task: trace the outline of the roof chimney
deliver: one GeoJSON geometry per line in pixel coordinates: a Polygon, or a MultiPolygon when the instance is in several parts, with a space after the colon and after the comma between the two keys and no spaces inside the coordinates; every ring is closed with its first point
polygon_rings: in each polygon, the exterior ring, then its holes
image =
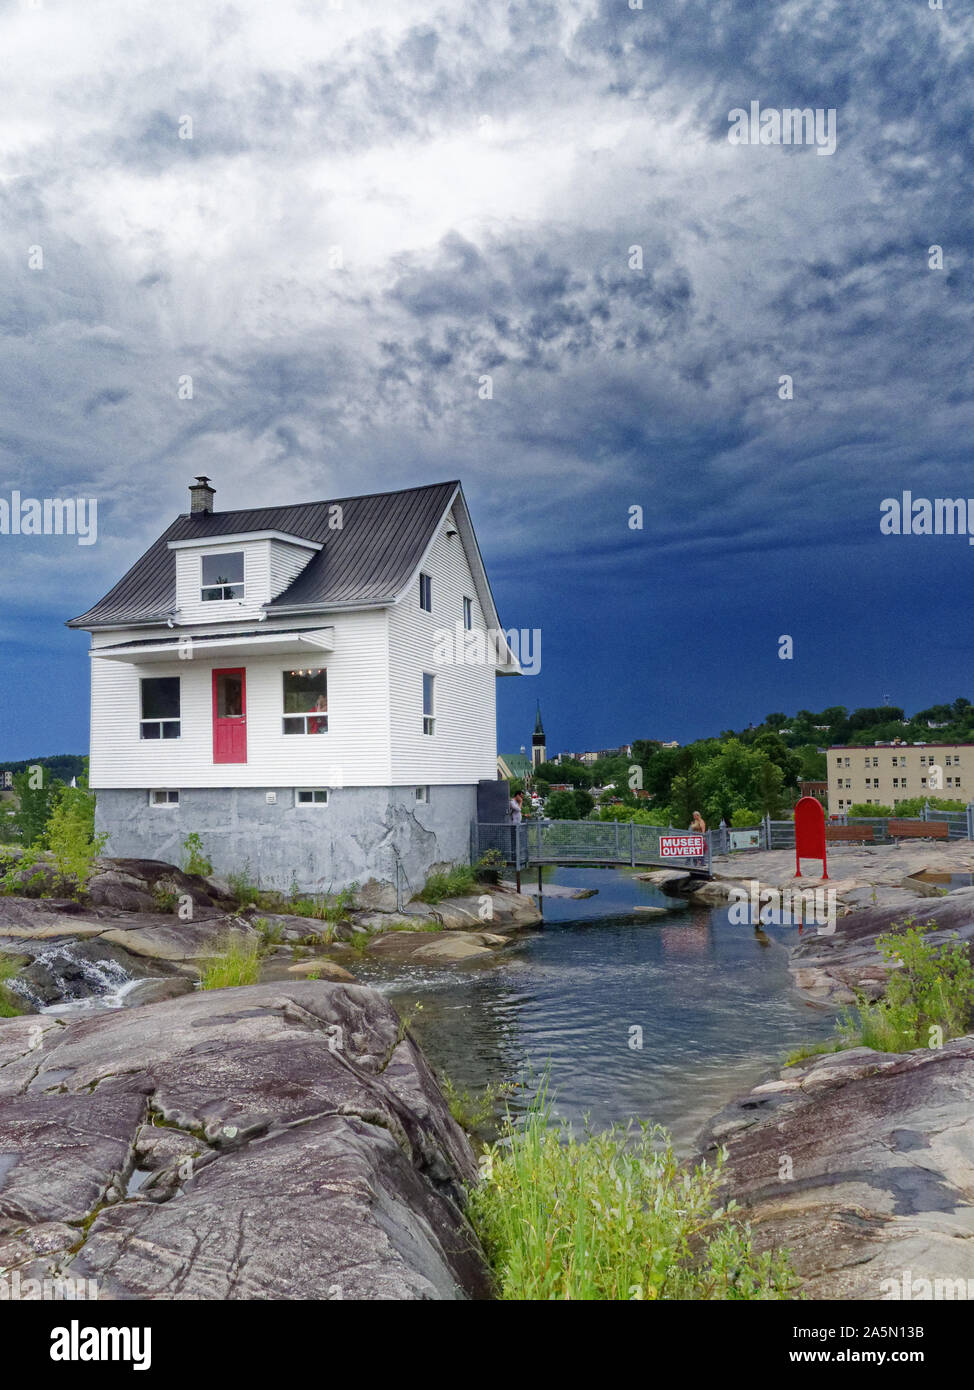
{"type": "Polygon", "coordinates": [[[195,483],[190,485],[191,507],[191,514],[202,513],[212,514],[215,490],[210,484],[209,477],[200,474],[196,479],[195,483]]]}

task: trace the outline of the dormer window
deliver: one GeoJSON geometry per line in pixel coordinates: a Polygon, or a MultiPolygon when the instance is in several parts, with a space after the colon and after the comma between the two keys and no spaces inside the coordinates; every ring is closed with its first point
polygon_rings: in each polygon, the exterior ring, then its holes
{"type": "Polygon", "coordinates": [[[232,552],[208,554],[201,557],[201,598],[203,602],[210,601],[241,600],[244,596],[244,551],[234,551],[232,552]]]}

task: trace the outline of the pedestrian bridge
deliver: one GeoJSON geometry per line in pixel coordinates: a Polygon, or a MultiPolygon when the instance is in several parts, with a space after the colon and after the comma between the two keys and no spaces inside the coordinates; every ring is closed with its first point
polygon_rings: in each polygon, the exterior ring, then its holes
{"type": "Polygon", "coordinates": [[[702,836],[704,854],[679,853],[688,834],[687,830],[631,823],[578,820],[531,820],[516,826],[510,822],[476,823],[474,830],[473,856],[476,863],[489,849],[499,852],[518,874],[525,869],[547,865],[640,866],[684,869],[700,877],[711,878],[711,832],[702,836]]]}

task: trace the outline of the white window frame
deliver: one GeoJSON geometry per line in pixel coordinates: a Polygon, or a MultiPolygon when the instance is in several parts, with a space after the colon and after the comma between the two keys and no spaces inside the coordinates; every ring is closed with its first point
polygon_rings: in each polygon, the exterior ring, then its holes
{"type": "Polygon", "coordinates": [[[246,598],[246,549],[236,549],[231,551],[216,550],[205,552],[200,555],[199,590],[201,603],[240,602],[246,598]],[[203,561],[208,558],[227,558],[238,554],[242,557],[244,579],[224,585],[203,583],[203,561]],[[224,591],[219,598],[209,599],[205,598],[206,590],[224,589],[224,591]],[[233,592],[227,593],[226,590],[239,590],[239,593],[233,592]]]}
{"type": "Polygon", "coordinates": [[[429,804],[430,798],[430,788],[428,784],[423,786],[417,786],[414,791],[415,801],[418,804],[429,804]]]}
{"type": "Polygon", "coordinates": [[[150,807],[161,809],[167,809],[180,806],[180,793],[178,789],[157,788],[148,790],[148,800],[150,807]],[[156,800],[156,796],[165,796],[165,800],[156,800]]]}
{"type": "MultiPolygon", "coordinates": [[[[310,711],[302,713],[284,713],[283,708],[286,692],[285,685],[287,677],[291,672],[291,668],[282,668],[281,696],[282,702],[281,728],[282,736],[289,737],[313,736],[318,737],[328,734],[330,730],[329,711],[310,711]],[[311,735],[308,726],[308,720],[316,720],[319,724],[323,723],[325,728],[319,728],[311,735]],[[299,733],[289,732],[287,727],[288,723],[296,724],[299,719],[303,722],[299,733]]],[[[325,697],[327,702],[329,697],[328,690],[328,666],[311,668],[325,675],[325,697]]]]}
{"type": "Polygon", "coordinates": [[[182,717],[181,706],[182,700],[181,677],[151,677],[139,676],[139,733],[140,741],[157,742],[172,742],[181,738],[181,723],[182,717]],[[143,683],[147,680],[158,680],[160,679],[176,679],[179,683],[179,703],[180,711],[179,715],[159,718],[142,718],[143,700],[143,683]],[[147,739],[143,729],[148,725],[154,725],[159,727],[158,737],[153,739],[147,739]],[[163,731],[163,725],[177,725],[177,731],[173,739],[165,739],[163,731]]]}
{"type": "Polygon", "coordinates": [[[328,788],[314,787],[294,788],[294,806],[302,808],[309,807],[328,806],[330,798],[330,792],[328,788]],[[312,800],[300,800],[303,795],[310,796],[312,800]]]}
{"type": "Polygon", "coordinates": [[[424,736],[434,736],[436,723],[436,685],[434,673],[422,672],[422,690],[423,722],[422,729],[424,736]],[[430,682],[430,709],[427,713],[426,702],[426,682],[428,678],[430,682]]]}

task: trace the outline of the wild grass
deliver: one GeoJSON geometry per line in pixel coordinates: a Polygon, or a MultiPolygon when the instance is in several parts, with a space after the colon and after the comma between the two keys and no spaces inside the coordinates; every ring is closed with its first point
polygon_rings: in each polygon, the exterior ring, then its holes
{"type": "Polygon", "coordinates": [[[454,1119],[468,1133],[479,1133],[494,1120],[499,1102],[511,1093],[516,1088],[508,1083],[489,1083],[474,1091],[458,1088],[449,1076],[443,1074],[439,1079],[442,1091],[454,1119]]]}
{"type": "Polygon", "coordinates": [[[797,1281],[783,1252],[756,1254],[748,1227],[737,1218],[735,1204],[721,1205],[717,1193],[723,1163],[686,1168],[680,1164],[664,1131],[648,1126],[616,1128],[577,1141],[564,1127],[552,1124],[543,1093],[520,1127],[510,1125],[499,1143],[487,1149],[481,1161],[482,1183],[470,1193],[469,1210],[495,1275],[499,1297],[506,1300],[776,1300],[800,1297],[797,1281]]]}
{"type": "Polygon", "coordinates": [[[285,910],[292,915],[312,918],[336,925],[349,919],[351,910],[354,906],[355,885],[351,885],[334,894],[310,899],[297,898],[291,901],[285,910]]]}
{"type": "Polygon", "coordinates": [[[201,975],[201,989],[210,990],[256,984],[260,968],[260,946],[258,942],[250,942],[240,934],[231,934],[226,940],[220,953],[204,962],[201,975]]]}
{"type": "Polygon", "coordinates": [[[427,879],[423,889],[413,899],[436,904],[446,898],[467,895],[474,889],[477,881],[473,868],[466,864],[457,864],[446,872],[430,875],[427,879]]]}

